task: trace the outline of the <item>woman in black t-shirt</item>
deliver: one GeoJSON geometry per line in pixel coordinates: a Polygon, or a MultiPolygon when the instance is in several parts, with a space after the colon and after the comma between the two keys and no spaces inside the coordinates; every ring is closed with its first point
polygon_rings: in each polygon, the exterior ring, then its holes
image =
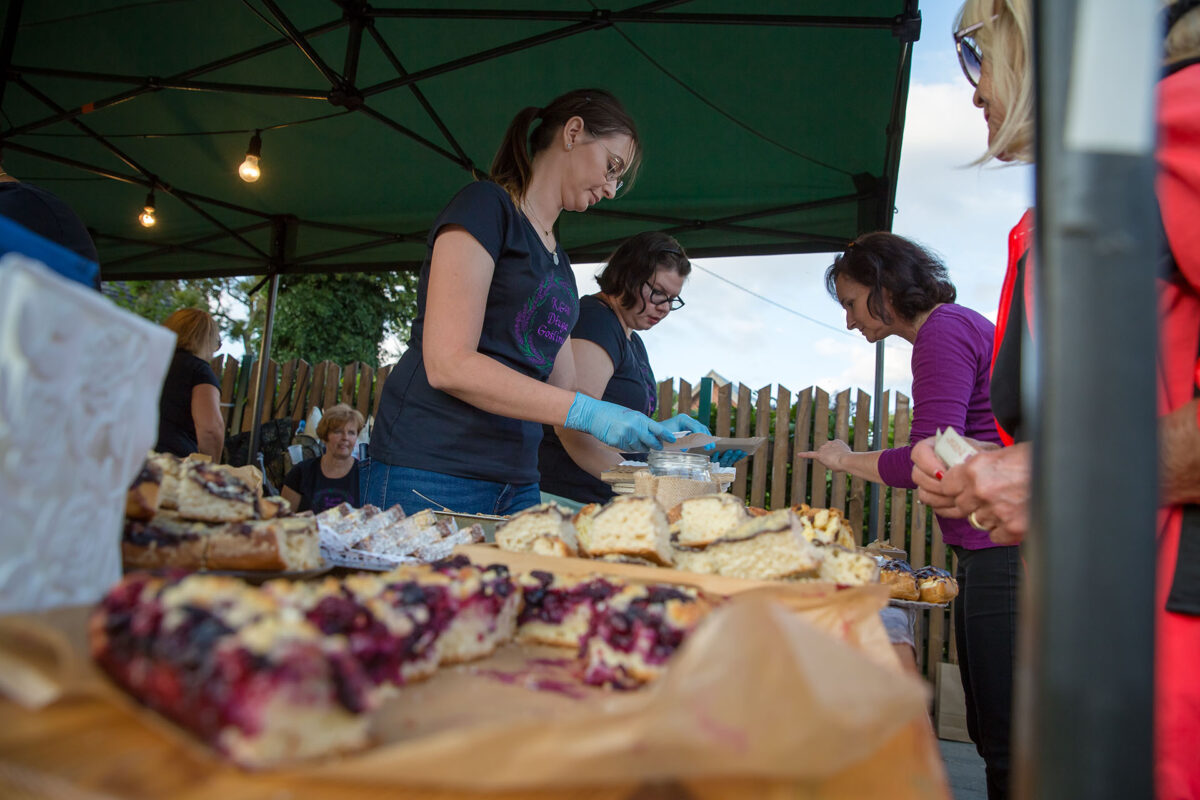
{"type": "Polygon", "coordinates": [[[325,445],[324,455],[303,461],[292,468],[285,478],[281,494],[296,511],[312,510],[315,514],[344,503],[359,508],[359,465],[354,456],[354,450],[364,421],[361,413],[345,404],[338,404],[326,410],[316,429],[317,436],[325,445]]]}
{"type": "Polygon", "coordinates": [[[215,462],[220,461],[224,444],[224,421],[220,413],[219,382],[209,363],[221,341],[216,323],[206,311],[194,308],[184,308],[174,312],[163,322],[164,326],[175,333],[177,338],[176,349],[165,379],[160,398],[159,435],[155,450],[159,452],[169,452],[181,457],[197,452],[207,455],[215,462]]]}
{"type": "Polygon", "coordinates": [[[578,295],[568,259],[556,236],[556,224],[563,211],[581,212],[614,195],[636,170],[641,155],[635,124],[614,96],[596,88],[563,94],[543,108],[527,107],[512,120],[492,165],[490,179],[465,186],[436,219],[429,232],[408,349],[385,381],[371,438],[364,501],[385,509],[399,503],[407,513],[441,505],[465,513],[509,514],[539,503],[537,453],[544,423],[580,430],[622,450],[647,450],[675,440],[674,432],[704,428],[685,416],[660,423],[627,408],[575,391],[571,349],[563,347],[578,316],[578,295]]]}

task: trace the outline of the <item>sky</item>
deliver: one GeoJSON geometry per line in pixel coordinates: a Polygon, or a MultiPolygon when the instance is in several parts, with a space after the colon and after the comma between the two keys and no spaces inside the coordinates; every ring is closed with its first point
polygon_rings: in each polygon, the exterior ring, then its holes
{"type": "MultiPolygon", "coordinates": [[[[681,377],[695,384],[711,370],[736,383],[745,383],[755,390],[772,383],[796,391],[815,384],[832,392],[855,387],[873,393],[875,346],[845,328],[844,312],[826,292],[822,275],[833,259],[830,254],[692,260],[694,268],[681,294],[688,304],[642,335],[658,380],[681,377]],[[820,322],[813,322],[735,288],[728,281],[820,322]],[[705,310],[721,308],[719,319],[705,310]]],[[[892,231],[921,243],[941,255],[958,290],[958,301],[994,321],[1007,259],[1007,234],[1033,200],[1031,166],[969,166],[986,148],[986,128],[981,111],[972,105],[972,90],[958,64],[950,31],[961,0],[922,0],[922,34],[915,47],[892,231]]],[[[884,386],[911,394],[910,343],[893,336],[886,343],[884,386]]],[[[597,265],[573,265],[581,294],[596,292],[597,265]]]]}
{"type": "MultiPolygon", "coordinates": [[[[688,304],[642,335],[657,379],[683,378],[695,385],[711,370],[735,383],[746,383],[752,390],[783,385],[793,392],[815,385],[834,393],[850,387],[873,393],[876,347],[845,328],[844,312],[825,291],[823,277],[833,254],[694,259],[693,271],[681,294],[688,304]]],[[[994,321],[1006,264],[1008,232],[1033,200],[1032,167],[970,165],[986,148],[986,128],[981,111],[972,105],[972,91],[959,66],[950,31],[961,0],[922,0],[922,35],[915,45],[892,231],[919,242],[942,257],[958,290],[958,301],[994,321]]],[[[884,386],[911,395],[910,344],[893,336],[885,341],[884,386]]],[[[601,264],[573,264],[581,295],[598,291],[594,278],[601,264]]],[[[222,350],[241,357],[241,344],[236,342],[222,350]]],[[[402,348],[394,341],[385,347],[395,353],[402,348]]]]}

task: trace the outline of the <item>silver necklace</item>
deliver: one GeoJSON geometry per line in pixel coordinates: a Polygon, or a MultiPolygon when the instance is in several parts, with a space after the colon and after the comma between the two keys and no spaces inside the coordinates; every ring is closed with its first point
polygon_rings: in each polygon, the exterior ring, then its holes
{"type": "MultiPolygon", "coordinates": [[[[536,227],[548,238],[552,238],[552,231],[544,226],[527,205],[523,204],[521,209],[525,215],[531,222],[535,223],[536,227]]],[[[543,240],[542,245],[552,257],[553,262],[557,267],[559,260],[556,247],[552,249],[546,246],[543,240]]]]}

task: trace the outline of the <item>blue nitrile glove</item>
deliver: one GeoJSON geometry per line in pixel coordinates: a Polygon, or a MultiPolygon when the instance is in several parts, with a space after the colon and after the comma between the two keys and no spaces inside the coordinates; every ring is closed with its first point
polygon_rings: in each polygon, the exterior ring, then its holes
{"type": "Polygon", "coordinates": [[[588,433],[607,444],[622,451],[662,450],[662,442],[675,442],[675,436],[663,425],[640,413],[616,404],[596,399],[582,393],[576,393],[565,422],[565,428],[588,433]]]}
{"type": "MultiPolygon", "coordinates": [[[[701,433],[707,435],[711,435],[709,429],[697,420],[686,414],[679,414],[661,423],[667,430],[673,433],[701,433]]],[[[710,449],[716,445],[710,444],[705,449],[710,449]]]]}
{"type": "Polygon", "coordinates": [[[744,450],[728,450],[721,453],[713,453],[712,460],[716,462],[722,467],[731,467],[747,455],[744,450]]]}

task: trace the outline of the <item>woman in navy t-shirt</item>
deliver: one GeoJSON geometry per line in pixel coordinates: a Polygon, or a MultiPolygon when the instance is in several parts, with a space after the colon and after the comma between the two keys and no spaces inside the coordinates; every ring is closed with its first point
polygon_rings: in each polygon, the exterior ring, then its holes
{"type": "Polygon", "coordinates": [[[386,380],[372,435],[364,501],[385,508],[399,503],[407,513],[439,505],[464,513],[509,514],[539,502],[537,454],[543,423],[585,432],[621,450],[645,450],[675,440],[672,432],[703,427],[687,418],[658,423],[641,413],[573,391],[574,365],[570,348],[561,349],[578,317],[578,296],[571,268],[554,232],[562,210],[581,211],[615,194],[637,167],[641,152],[634,122],[610,93],[591,88],[566,93],[543,108],[527,107],[512,120],[491,167],[491,180],[472,183],[460,191],[433,224],[418,287],[418,308],[407,350],[386,380]]]}
{"type": "Polygon", "coordinates": [[[184,308],[173,312],[162,324],[177,335],[176,349],[164,381],[160,399],[159,436],[154,450],[184,457],[197,452],[209,456],[213,462],[220,462],[224,445],[224,420],[220,411],[220,384],[209,363],[214,353],[220,346],[219,330],[211,315],[202,309],[184,308]]]}

